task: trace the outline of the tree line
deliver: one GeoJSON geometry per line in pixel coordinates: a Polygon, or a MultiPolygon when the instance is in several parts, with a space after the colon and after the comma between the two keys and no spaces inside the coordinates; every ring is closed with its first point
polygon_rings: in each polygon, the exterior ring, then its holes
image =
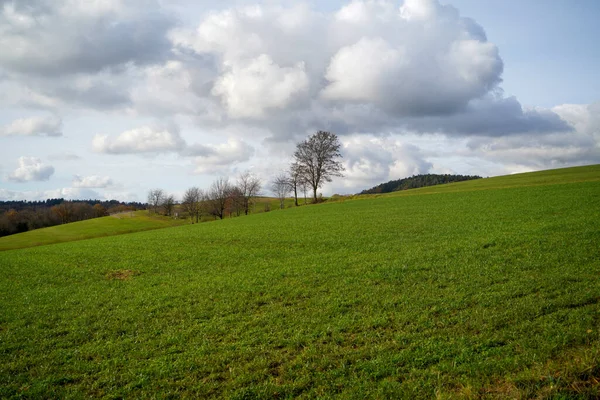
{"type": "MultiPolygon", "coordinates": [[[[339,160],[342,156],[340,152],[341,145],[337,136],[331,132],[319,131],[301,142],[297,143],[292,162],[287,169],[279,174],[272,180],[270,188],[280,201],[280,208],[284,208],[284,201],[292,193],[295,206],[299,205],[298,199],[299,193],[303,193],[306,202],[306,195],[308,191],[312,191],[312,202],[318,202],[322,199],[318,194],[318,190],[324,183],[332,181],[333,177],[341,177],[344,169],[339,160]]],[[[247,215],[261,193],[263,182],[257,177],[247,171],[240,174],[232,184],[227,177],[217,178],[207,190],[196,187],[192,187],[186,190],[180,203],[182,209],[193,222],[199,222],[202,216],[211,216],[222,219],[227,215],[232,216],[247,215]]],[[[166,215],[173,215],[177,202],[174,196],[167,193],[161,189],[153,189],[148,192],[148,208],[150,212],[156,213],[160,212],[166,215]]]]}
{"type": "Polygon", "coordinates": [[[423,174],[397,180],[393,180],[376,186],[370,189],[364,190],[359,194],[367,194],[388,193],[396,191],[412,189],[422,187],[463,181],[483,178],[479,176],[442,174],[423,174]]]}
{"type": "MultiPolygon", "coordinates": [[[[192,221],[198,223],[203,215],[210,215],[222,219],[227,215],[235,215],[248,214],[254,204],[255,200],[260,194],[262,186],[261,180],[247,171],[239,175],[235,183],[231,183],[228,178],[222,177],[215,180],[207,191],[197,187],[192,187],[186,190],[180,203],[182,209],[192,221]]],[[[148,210],[152,213],[161,213],[167,216],[173,216],[178,203],[174,195],[166,193],[163,189],[153,189],[148,192],[148,210]]]]}
{"type": "MultiPolygon", "coordinates": [[[[0,201],[0,237],[25,231],[109,215],[117,212],[147,209],[151,212],[174,216],[178,209],[182,209],[192,221],[199,222],[203,214],[222,219],[227,215],[232,216],[247,215],[255,204],[263,188],[263,182],[248,171],[241,173],[233,183],[226,177],[217,178],[207,190],[192,186],[186,190],[181,201],[161,189],[153,189],[148,192],[148,203],[89,200],[80,200],[66,201],[61,198],[42,201],[0,201]]],[[[299,205],[298,199],[299,193],[303,193],[307,203],[307,191],[312,193],[312,202],[322,201],[317,191],[327,182],[331,182],[334,177],[342,177],[344,169],[339,160],[342,156],[340,152],[341,145],[337,136],[331,132],[319,131],[297,144],[292,161],[286,171],[281,172],[272,180],[270,188],[280,200],[280,207],[284,208],[284,200],[292,193],[295,206],[299,205]]]]}
{"type": "Polygon", "coordinates": [[[0,237],[35,229],[100,217],[119,212],[136,210],[145,208],[144,203],[134,202],[121,202],[114,200],[107,201],[93,200],[77,200],[67,201],[62,198],[39,201],[0,201],[0,237]]]}

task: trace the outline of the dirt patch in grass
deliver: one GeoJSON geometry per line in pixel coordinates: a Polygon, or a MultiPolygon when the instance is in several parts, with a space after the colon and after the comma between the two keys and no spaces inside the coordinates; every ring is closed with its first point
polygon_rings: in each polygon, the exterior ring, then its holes
{"type": "Polygon", "coordinates": [[[118,270],[110,271],[105,274],[106,278],[110,280],[122,280],[122,281],[131,279],[133,277],[140,274],[142,272],[131,270],[125,270],[121,269],[123,270],[118,270]]]}

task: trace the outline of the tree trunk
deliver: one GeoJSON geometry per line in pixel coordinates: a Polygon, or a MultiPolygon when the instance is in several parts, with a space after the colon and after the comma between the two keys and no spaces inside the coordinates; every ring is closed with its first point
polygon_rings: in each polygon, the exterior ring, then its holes
{"type": "Polygon", "coordinates": [[[318,187],[314,186],[313,187],[314,203],[317,203],[317,188],[318,187]]]}
{"type": "Polygon", "coordinates": [[[297,187],[295,184],[294,187],[294,193],[295,205],[297,208],[298,204],[297,187]]]}

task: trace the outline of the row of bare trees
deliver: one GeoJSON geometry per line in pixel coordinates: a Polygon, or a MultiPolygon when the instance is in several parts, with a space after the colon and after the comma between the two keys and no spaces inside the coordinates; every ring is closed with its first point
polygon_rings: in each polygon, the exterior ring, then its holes
{"type": "MultiPolygon", "coordinates": [[[[293,155],[293,160],[288,170],[277,175],[271,185],[271,189],[280,201],[280,208],[284,208],[284,203],[289,194],[293,193],[295,206],[298,206],[298,193],[304,193],[305,204],[307,191],[312,191],[313,202],[319,202],[318,190],[326,182],[331,182],[333,177],[341,177],[344,170],[343,165],[339,160],[342,156],[340,152],[341,145],[336,135],[330,132],[319,131],[296,145],[296,149],[293,155]]],[[[185,191],[180,205],[193,222],[199,222],[202,215],[211,215],[222,220],[227,214],[238,216],[242,214],[248,214],[254,201],[261,193],[262,184],[260,179],[247,171],[239,175],[235,183],[230,183],[229,179],[221,177],[215,180],[207,191],[193,186],[185,191]]],[[[148,194],[149,211],[156,213],[162,210],[165,215],[172,216],[177,201],[173,195],[169,195],[161,189],[153,189],[148,194]]]]}
{"type": "MultiPolygon", "coordinates": [[[[228,214],[238,216],[242,214],[248,214],[256,198],[260,193],[262,186],[261,180],[247,171],[239,175],[235,183],[231,183],[228,178],[221,177],[215,180],[207,191],[197,187],[192,187],[186,190],[181,201],[182,208],[190,218],[192,222],[199,222],[203,215],[210,215],[222,219],[228,214]]],[[[153,189],[148,192],[148,203],[150,212],[158,213],[160,209],[167,216],[172,215],[177,201],[173,195],[168,195],[161,189],[153,189]]]]}
{"type": "Polygon", "coordinates": [[[164,215],[172,216],[176,204],[176,200],[174,195],[168,194],[162,189],[153,189],[148,192],[148,203],[149,211],[155,213],[159,213],[159,209],[163,211],[164,215]]]}

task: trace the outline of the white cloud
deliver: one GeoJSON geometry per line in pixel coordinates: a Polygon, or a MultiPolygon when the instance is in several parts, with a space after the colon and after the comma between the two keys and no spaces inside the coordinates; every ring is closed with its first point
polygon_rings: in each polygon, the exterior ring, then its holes
{"type": "Polygon", "coordinates": [[[142,78],[140,84],[134,86],[131,91],[131,100],[135,111],[152,115],[161,114],[167,116],[175,114],[200,115],[212,115],[211,119],[220,120],[220,114],[224,114],[217,99],[213,99],[210,93],[215,77],[215,73],[210,66],[199,60],[188,60],[184,61],[178,60],[170,60],[160,65],[154,65],[144,68],[141,74],[142,78]]]}
{"type": "Polygon", "coordinates": [[[579,132],[591,135],[600,141],[600,101],[589,105],[577,104],[565,104],[553,107],[552,111],[553,111],[570,124],[579,132]]]}
{"type": "Polygon", "coordinates": [[[334,182],[335,186],[344,192],[357,192],[367,189],[375,184],[418,174],[428,173],[434,165],[426,159],[419,147],[399,139],[387,138],[380,138],[367,135],[355,135],[344,140],[342,152],[343,156],[342,162],[345,168],[344,177],[340,182],[334,182]]]}
{"type": "Polygon", "coordinates": [[[3,127],[0,127],[0,136],[62,136],[62,120],[57,117],[47,116],[49,117],[34,117],[18,119],[3,127]]]}
{"type": "Polygon", "coordinates": [[[11,70],[32,75],[62,75],[79,72],[98,72],[106,68],[114,68],[130,63],[143,64],[159,59],[168,52],[170,46],[165,35],[173,24],[171,18],[161,11],[158,2],[153,0],[111,1],[40,0],[35,2],[4,2],[4,6],[0,9],[0,46],[3,50],[0,54],[0,64],[11,70]]]}
{"type": "Polygon", "coordinates": [[[75,175],[72,182],[72,186],[75,188],[105,188],[112,185],[113,183],[109,176],[105,176],[103,177],[95,175],[87,176],[83,176],[75,175]]]}
{"type": "MultiPolygon", "coordinates": [[[[304,5],[291,7],[258,5],[227,8],[221,11],[213,11],[200,21],[196,30],[176,29],[170,35],[177,53],[186,55],[184,64],[189,65],[189,52],[195,55],[194,60],[203,60],[202,72],[186,70],[183,64],[176,66],[187,83],[171,82],[176,93],[183,93],[182,87],[197,81],[193,96],[179,109],[202,115],[198,123],[226,127],[235,119],[245,119],[245,123],[269,129],[274,140],[288,140],[319,129],[330,129],[342,135],[357,132],[379,133],[406,130],[423,133],[447,133],[453,135],[485,135],[498,128],[498,120],[507,121],[510,132],[549,132],[569,128],[552,111],[542,113],[523,109],[515,98],[504,99],[499,88],[503,66],[497,47],[488,41],[484,31],[475,21],[461,16],[454,7],[430,0],[404,2],[400,9],[394,1],[362,1],[354,0],[333,14],[321,14],[304,5]],[[221,102],[210,102],[215,95],[221,102]]],[[[164,104],[178,104],[176,99],[164,104]]]]}
{"type": "Polygon", "coordinates": [[[453,7],[440,5],[437,1],[406,1],[399,12],[392,12],[389,2],[353,2],[338,12],[336,30],[346,32],[342,37],[347,41],[351,41],[340,48],[331,59],[325,76],[330,83],[321,91],[324,98],[344,102],[355,101],[373,104],[393,116],[448,115],[464,109],[470,101],[476,99],[492,90],[500,83],[503,64],[495,45],[486,41],[480,27],[473,23],[467,23],[453,7]]]}
{"type": "Polygon", "coordinates": [[[176,152],[182,150],[185,146],[184,140],[180,137],[178,128],[175,126],[144,126],[123,132],[113,139],[107,135],[96,135],[93,140],[92,145],[95,152],[111,154],[159,153],[170,152],[176,152]]]}
{"type": "MultiPolygon", "coordinates": [[[[468,140],[466,155],[473,155],[500,163],[509,164],[513,170],[535,170],[547,168],[555,168],[573,165],[580,165],[600,163],[600,102],[589,105],[579,105],[567,104],[554,107],[552,111],[570,124],[574,129],[547,133],[540,135],[532,135],[525,133],[508,136],[486,137],[475,137],[468,140]]],[[[549,112],[549,110],[538,109],[534,111],[541,113],[549,112]]]]}
{"type": "Polygon", "coordinates": [[[44,165],[39,158],[22,156],[18,160],[18,167],[8,177],[9,180],[17,182],[40,181],[44,181],[49,180],[50,176],[54,173],[54,167],[50,165],[44,165]]]}
{"type": "MultiPolygon", "coordinates": [[[[447,133],[461,136],[461,119],[478,121],[477,130],[484,132],[497,127],[495,121],[487,123],[487,115],[507,112],[505,100],[497,96],[483,109],[476,104],[499,87],[503,65],[495,45],[488,42],[483,29],[472,20],[462,17],[454,7],[430,0],[404,2],[400,8],[395,1],[353,1],[334,13],[322,13],[305,4],[232,6],[224,5],[200,15],[196,30],[182,24],[172,30],[172,20],[163,4],[152,0],[114,1],[82,7],[78,2],[51,2],[46,0],[30,8],[11,3],[4,13],[7,20],[6,37],[32,51],[12,50],[0,57],[0,67],[6,69],[8,78],[0,86],[8,94],[4,104],[61,109],[74,106],[102,110],[124,111],[132,115],[191,116],[200,126],[225,129],[237,122],[268,130],[275,140],[286,140],[320,129],[331,129],[341,134],[406,129],[423,133],[446,132],[445,127],[459,126],[447,133]],[[75,25],[84,24],[92,45],[79,46],[84,34],[61,40],[68,33],[61,27],[73,19],[75,25]],[[50,22],[63,21],[55,31],[50,32],[50,22]],[[40,57],[47,53],[42,63],[35,62],[36,53],[40,57]],[[89,48],[106,49],[95,53],[89,48]],[[40,42],[32,39],[38,36],[45,39],[40,42]],[[32,25],[37,17],[44,21],[32,25]]],[[[537,130],[548,125],[545,114],[538,118],[531,118],[524,128],[537,130]]],[[[520,103],[511,118],[519,119],[520,103]]],[[[480,134],[467,125],[469,135],[480,134]]],[[[106,148],[101,137],[96,140],[101,148],[106,148]]]]}
{"type": "Polygon", "coordinates": [[[440,7],[434,0],[405,0],[403,5],[400,8],[400,15],[403,19],[408,20],[425,20],[429,19],[434,16],[440,7]]]}
{"type": "Polygon", "coordinates": [[[404,56],[402,48],[393,48],[382,38],[371,39],[363,38],[356,43],[342,48],[334,56],[327,70],[326,77],[331,83],[322,91],[323,96],[328,99],[358,101],[377,101],[380,95],[386,91],[386,87],[394,77],[395,72],[399,74],[404,62],[404,56]]]}
{"type": "Polygon", "coordinates": [[[284,109],[298,96],[306,92],[309,84],[309,80],[302,62],[298,63],[292,67],[279,67],[267,54],[263,54],[242,65],[232,65],[231,69],[223,75],[216,81],[212,94],[220,97],[230,116],[237,118],[262,118],[269,109],[284,109]]]}
{"type": "Polygon", "coordinates": [[[194,172],[199,174],[218,173],[225,171],[231,170],[236,164],[247,161],[254,155],[255,149],[243,141],[232,138],[225,143],[217,145],[197,145],[191,146],[186,150],[186,155],[195,156],[194,161],[196,167],[194,172]]]}

